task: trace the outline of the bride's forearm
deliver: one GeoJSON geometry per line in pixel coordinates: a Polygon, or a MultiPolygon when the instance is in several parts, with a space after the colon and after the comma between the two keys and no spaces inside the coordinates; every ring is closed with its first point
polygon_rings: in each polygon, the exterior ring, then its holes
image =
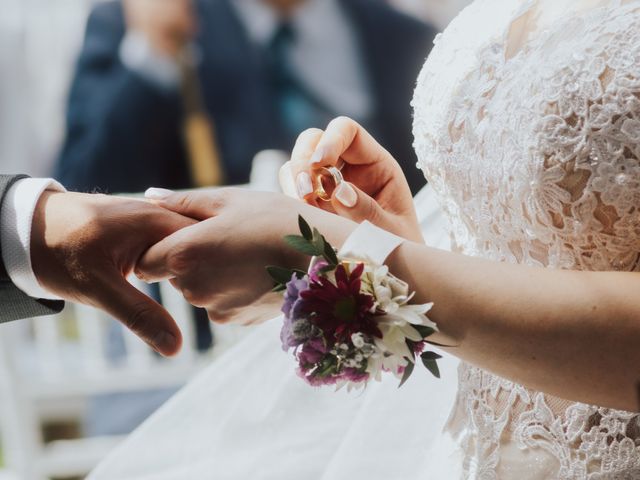
{"type": "Polygon", "coordinates": [[[562,271],[493,262],[443,251],[412,243],[404,243],[388,260],[391,270],[417,290],[417,300],[435,302],[430,317],[440,326],[439,341],[457,345],[449,351],[466,361],[533,388],[564,398],[627,410],[640,411],[639,387],[640,375],[640,275],[634,273],[562,271]]]}

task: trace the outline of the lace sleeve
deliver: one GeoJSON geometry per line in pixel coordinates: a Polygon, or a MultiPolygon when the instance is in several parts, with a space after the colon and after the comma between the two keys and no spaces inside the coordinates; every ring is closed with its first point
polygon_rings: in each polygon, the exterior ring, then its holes
{"type": "MultiPolygon", "coordinates": [[[[509,43],[511,30],[503,33],[488,31],[482,48],[470,49],[474,39],[463,40],[473,20],[471,15],[462,15],[445,34],[448,47],[437,46],[423,70],[414,102],[416,146],[422,166],[435,191],[443,201],[443,209],[451,224],[454,245],[467,254],[484,256],[498,260],[569,269],[640,271],[640,68],[640,6],[635,2],[624,7],[598,8],[581,15],[575,15],[527,36],[522,45],[515,48],[509,43]]],[[[536,2],[529,1],[523,10],[527,13],[536,2]]]]}
{"type": "MultiPolygon", "coordinates": [[[[592,270],[637,270],[640,248],[640,120],[640,31],[637,27],[640,8],[636,7],[616,21],[593,24],[593,32],[575,38],[577,43],[585,38],[591,39],[587,48],[574,50],[573,61],[560,68],[553,62],[540,96],[541,114],[537,149],[541,157],[539,181],[532,184],[533,194],[528,197],[537,201],[525,203],[525,210],[531,218],[537,217],[576,249],[571,267],[592,270]]],[[[577,46],[557,44],[556,51],[577,46]]],[[[548,38],[549,42],[562,43],[562,39],[548,38]]]]}

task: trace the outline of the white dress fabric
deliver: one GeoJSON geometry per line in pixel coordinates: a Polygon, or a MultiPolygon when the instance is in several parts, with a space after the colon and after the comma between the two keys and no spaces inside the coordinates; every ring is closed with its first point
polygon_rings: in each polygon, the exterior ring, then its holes
{"type": "MultiPolygon", "coordinates": [[[[437,198],[448,224],[453,250],[498,261],[577,270],[640,271],[640,0],[478,0],[461,13],[438,40],[419,78],[414,102],[416,150],[431,187],[416,199],[431,239],[442,245],[438,216],[420,207],[437,198]]],[[[420,371],[400,391],[391,377],[359,394],[308,388],[294,373],[293,360],[279,348],[279,321],[264,324],[185,388],[129,438],[90,475],[91,480],[256,479],[366,480],[477,479],[537,480],[546,479],[640,479],[640,417],[636,414],[565,401],[531,390],[465,363],[459,365],[457,400],[452,386],[456,362],[448,357],[442,365],[442,382],[420,371]]]]}

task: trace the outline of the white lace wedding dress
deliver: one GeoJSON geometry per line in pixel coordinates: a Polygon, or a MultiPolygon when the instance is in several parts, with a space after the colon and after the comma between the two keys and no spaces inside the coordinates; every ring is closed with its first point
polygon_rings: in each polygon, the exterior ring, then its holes
{"type": "MultiPolygon", "coordinates": [[[[639,271],[640,263],[640,0],[479,0],[462,12],[438,39],[418,81],[414,103],[416,147],[422,166],[449,224],[454,250],[499,261],[566,269],[639,271]]],[[[451,401],[450,382],[430,380],[426,375],[417,376],[399,391],[389,379],[358,396],[311,389],[294,376],[291,359],[279,350],[276,321],[264,326],[186,388],[131,437],[93,473],[92,479],[324,479],[329,480],[426,479],[640,479],[640,415],[571,402],[528,389],[463,362],[459,368],[457,400],[445,427],[441,429],[451,401]]],[[[444,363],[443,377],[451,379],[453,362],[444,363]]]]}

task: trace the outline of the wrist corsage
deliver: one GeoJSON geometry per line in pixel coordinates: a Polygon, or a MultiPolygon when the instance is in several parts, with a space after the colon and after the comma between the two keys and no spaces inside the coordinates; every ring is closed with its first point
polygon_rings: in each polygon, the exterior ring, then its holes
{"type": "Polygon", "coordinates": [[[294,249],[312,257],[308,271],[269,266],[267,270],[276,283],[274,290],[284,292],[284,322],[281,332],[282,347],[286,351],[292,349],[298,364],[298,374],[312,386],[335,385],[340,388],[346,385],[349,389],[363,387],[372,379],[380,381],[383,372],[390,372],[400,379],[401,387],[411,375],[418,357],[433,376],[440,377],[437,361],[441,356],[432,351],[426,351],[427,338],[437,331],[436,324],[425,315],[433,307],[431,303],[418,305],[409,303],[413,296],[407,283],[393,276],[384,264],[341,257],[318,230],[310,227],[303,218],[299,217],[300,235],[287,235],[284,240],[294,249]]]}

